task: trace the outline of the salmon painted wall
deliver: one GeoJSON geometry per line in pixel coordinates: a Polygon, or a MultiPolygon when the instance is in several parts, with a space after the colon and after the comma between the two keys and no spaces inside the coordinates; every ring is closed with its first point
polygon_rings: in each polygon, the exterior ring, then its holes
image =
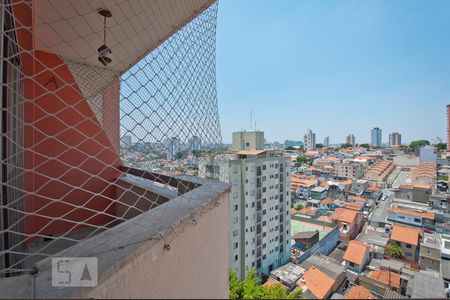
{"type": "MultiPolygon", "coordinates": [[[[26,217],[24,230],[27,234],[58,235],[71,229],[90,224],[101,225],[112,221],[115,210],[115,182],[122,173],[116,168],[122,163],[117,150],[97,120],[87,101],[82,96],[81,92],[67,66],[59,56],[34,49],[32,30],[33,26],[33,18],[32,5],[25,5],[18,2],[14,7],[14,14],[18,21],[18,40],[22,50],[32,51],[32,55],[24,53],[22,61],[23,72],[31,77],[25,79],[25,91],[24,119],[25,123],[24,140],[25,151],[24,162],[26,172],[24,177],[25,203],[26,212],[40,214],[26,217]],[[27,29],[20,29],[21,24],[26,24],[27,29]]],[[[118,90],[106,93],[112,97],[104,101],[110,106],[116,106],[111,110],[119,112],[119,84],[115,83],[106,88],[118,90]]],[[[115,125],[108,124],[109,135],[114,131],[115,125]]]]}

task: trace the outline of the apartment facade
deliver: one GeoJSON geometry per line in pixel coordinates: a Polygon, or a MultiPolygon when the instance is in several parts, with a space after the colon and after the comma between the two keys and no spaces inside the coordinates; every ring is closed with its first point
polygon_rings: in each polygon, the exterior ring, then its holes
{"type": "Polygon", "coordinates": [[[397,132],[395,132],[390,134],[389,135],[389,147],[400,146],[401,144],[401,134],[397,132]]]}
{"type": "Polygon", "coordinates": [[[349,134],[346,138],[346,144],[348,144],[354,147],[356,143],[356,139],[354,135],[353,134],[349,134]]]}
{"type": "Polygon", "coordinates": [[[269,275],[271,271],[281,266],[289,261],[291,248],[290,223],[291,214],[290,161],[289,157],[283,157],[280,152],[273,150],[240,150],[234,155],[215,160],[205,160],[199,164],[199,177],[218,178],[222,181],[229,182],[231,186],[230,199],[230,220],[229,239],[230,269],[236,270],[239,278],[244,280],[248,269],[255,268],[259,276],[264,277],[269,275]]]}
{"type": "Polygon", "coordinates": [[[371,145],[377,147],[381,147],[382,145],[382,131],[380,128],[376,127],[371,130],[371,145]]]}
{"type": "Polygon", "coordinates": [[[353,179],[359,179],[363,178],[364,174],[364,169],[365,169],[363,164],[361,164],[353,162],[342,162],[344,163],[335,164],[334,167],[334,176],[335,178],[346,179],[344,178],[353,179]]]}
{"type": "Polygon", "coordinates": [[[315,150],[316,148],[316,135],[312,130],[308,130],[304,136],[304,146],[307,152],[308,151],[315,150]]]}

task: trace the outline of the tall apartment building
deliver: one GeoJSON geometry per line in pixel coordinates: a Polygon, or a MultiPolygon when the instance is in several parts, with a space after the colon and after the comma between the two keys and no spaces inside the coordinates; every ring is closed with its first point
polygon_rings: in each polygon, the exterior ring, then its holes
{"type": "Polygon", "coordinates": [[[201,150],[201,140],[199,137],[195,136],[194,136],[188,140],[188,151],[189,155],[192,155],[201,150]]]}
{"type": "Polygon", "coordinates": [[[335,164],[334,167],[334,176],[335,178],[344,179],[359,179],[363,178],[365,168],[363,164],[358,163],[349,161],[345,161],[345,162],[339,164],[335,164]]]}
{"type": "Polygon", "coordinates": [[[180,152],[181,148],[181,143],[180,139],[176,137],[172,137],[172,138],[166,140],[166,146],[165,144],[166,150],[166,155],[168,160],[173,160],[175,159],[177,154],[180,152]]]}
{"type": "Polygon", "coordinates": [[[371,142],[372,146],[379,147],[383,146],[382,145],[382,131],[380,128],[376,127],[371,130],[371,142]]]}
{"type": "Polygon", "coordinates": [[[356,140],[354,135],[353,134],[349,134],[346,138],[346,144],[349,144],[353,146],[354,147],[356,143],[356,140]]]}
{"type": "MultiPolygon", "coordinates": [[[[271,271],[290,261],[291,242],[290,231],[290,209],[291,205],[290,188],[290,158],[282,156],[281,151],[250,149],[248,150],[239,150],[235,155],[222,155],[215,159],[203,159],[199,164],[199,177],[219,179],[231,184],[230,201],[229,260],[230,268],[236,270],[240,280],[244,279],[248,269],[255,268],[259,276],[268,276],[271,271]]],[[[248,132],[243,135],[243,139],[252,138],[256,133],[248,132]]]]}
{"type": "Polygon", "coordinates": [[[304,145],[306,150],[309,151],[316,149],[316,134],[311,131],[313,130],[308,130],[306,134],[304,136],[304,145]]]}
{"type": "Polygon", "coordinates": [[[397,132],[395,132],[390,134],[389,135],[389,146],[391,147],[396,146],[400,146],[401,144],[401,134],[397,132]]]}
{"type": "Polygon", "coordinates": [[[328,147],[330,144],[330,139],[327,135],[327,137],[325,137],[323,143],[324,147],[328,147]]]}

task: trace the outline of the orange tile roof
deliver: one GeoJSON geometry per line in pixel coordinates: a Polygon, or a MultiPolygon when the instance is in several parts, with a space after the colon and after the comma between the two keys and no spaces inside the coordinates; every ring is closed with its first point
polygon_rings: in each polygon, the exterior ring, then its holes
{"type": "Polygon", "coordinates": [[[333,214],[332,213],[331,218],[332,220],[336,220],[349,224],[355,222],[357,214],[358,214],[356,211],[348,209],[342,208],[337,208],[333,214]]]}
{"type": "Polygon", "coordinates": [[[278,285],[282,287],[286,290],[290,289],[289,288],[283,284],[278,281],[274,279],[269,277],[268,280],[262,285],[268,288],[270,288],[274,286],[278,285]]]}
{"type": "Polygon", "coordinates": [[[367,200],[361,197],[360,197],[353,196],[349,198],[352,200],[358,202],[367,202],[367,200]]]}
{"type": "Polygon", "coordinates": [[[242,150],[235,153],[238,155],[258,155],[263,153],[267,151],[265,150],[242,150]]]}
{"type": "Polygon", "coordinates": [[[400,287],[400,274],[396,273],[395,273],[391,271],[389,275],[389,270],[377,270],[370,273],[369,278],[370,278],[379,282],[389,285],[389,276],[390,278],[390,285],[395,288],[399,289],[400,287]]]}
{"type": "Polygon", "coordinates": [[[418,245],[419,242],[419,238],[421,231],[420,229],[410,227],[402,226],[394,223],[390,239],[394,241],[400,242],[412,245],[418,245]]]}
{"type": "Polygon", "coordinates": [[[415,184],[414,183],[413,188],[422,189],[430,189],[432,188],[431,185],[423,184],[415,184]]]}
{"type": "Polygon", "coordinates": [[[382,189],[380,188],[375,186],[371,186],[366,189],[369,191],[379,191],[382,189]]]}
{"type": "Polygon", "coordinates": [[[413,187],[413,185],[400,185],[399,188],[402,189],[412,189],[413,187]]]}
{"type": "Polygon", "coordinates": [[[332,222],[331,218],[327,216],[320,216],[320,217],[316,219],[318,221],[330,223],[332,222]]]}
{"type": "Polygon", "coordinates": [[[413,173],[413,178],[416,179],[419,177],[436,178],[437,178],[437,167],[436,163],[432,162],[421,162],[416,168],[413,173]]]}
{"type": "Polygon", "coordinates": [[[309,208],[305,207],[298,211],[298,213],[306,215],[310,215],[315,216],[317,213],[318,212],[309,208]]]}
{"type": "Polygon", "coordinates": [[[356,240],[352,240],[349,244],[347,249],[343,257],[344,260],[351,262],[358,265],[362,265],[364,260],[365,255],[368,250],[368,245],[367,245],[356,240]]]}
{"type": "Polygon", "coordinates": [[[380,160],[375,163],[375,164],[371,166],[367,172],[368,173],[372,173],[376,175],[377,176],[381,176],[385,174],[390,171],[390,170],[393,166],[393,165],[392,161],[382,160],[380,160]]]}
{"type": "Polygon", "coordinates": [[[434,213],[420,212],[412,211],[407,209],[395,208],[390,208],[389,207],[388,212],[391,212],[405,214],[413,216],[421,217],[427,219],[433,220],[435,219],[435,215],[434,213]]]}
{"type": "Polygon", "coordinates": [[[374,295],[366,288],[362,286],[352,286],[347,294],[346,299],[376,299],[374,295]]]}
{"type": "Polygon", "coordinates": [[[335,282],[333,279],[315,267],[311,267],[301,278],[301,279],[297,281],[297,286],[302,287],[306,286],[309,291],[315,296],[319,299],[325,298],[330,292],[335,282]]]}
{"type": "Polygon", "coordinates": [[[330,204],[334,202],[334,200],[330,198],[326,198],[322,200],[321,199],[320,203],[325,204],[330,204]]]}
{"type": "Polygon", "coordinates": [[[351,209],[349,210],[361,211],[363,207],[362,205],[355,203],[350,203],[346,205],[346,208],[351,209]]]}

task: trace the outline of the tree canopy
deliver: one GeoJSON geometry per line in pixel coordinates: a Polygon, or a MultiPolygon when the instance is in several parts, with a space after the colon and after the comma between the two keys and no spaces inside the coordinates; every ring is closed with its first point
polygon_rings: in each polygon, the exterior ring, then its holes
{"type": "Polygon", "coordinates": [[[353,147],[351,144],[347,143],[343,144],[342,143],[341,148],[349,148],[353,147]]]}
{"type": "Polygon", "coordinates": [[[414,150],[421,147],[428,145],[430,145],[430,142],[427,140],[415,140],[417,141],[412,141],[410,144],[410,148],[414,149],[414,150]]]}
{"type": "Polygon", "coordinates": [[[230,271],[229,278],[229,298],[232,299],[302,299],[302,294],[301,290],[288,294],[281,284],[277,284],[273,286],[269,287],[264,286],[260,284],[261,280],[257,277],[255,269],[250,269],[247,274],[247,276],[244,281],[241,282],[238,280],[236,272],[234,270],[230,271]]]}
{"type": "Polygon", "coordinates": [[[395,258],[402,258],[404,254],[403,255],[403,251],[399,245],[395,244],[390,244],[392,245],[387,245],[385,248],[385,254],[389,256],[391,256],[395,258]]]}
{"type": "Polygon", "coordinates": [[[324,147],[324,145],[320,143],[318,143],[317,145],[316,143],[316,148],[320,149],[324,147]]]}
{"type": "Polygon", "coordinates": [[[293,146],[289,146],[284,149],[286,150],[291,150],[289,151],[296,150],[293,146]]]}
{"type": "Polygon", "coordinates": [[[359,146],[363,148],[369,149],[370,147],[370,145],[368,144],[360,144],[359,146]]]}
{"type": "Polygon", "coordinates": [[[446,150],[447,148],[447,143],[438,143],[437,146],[438,150],[446,150]]]}

